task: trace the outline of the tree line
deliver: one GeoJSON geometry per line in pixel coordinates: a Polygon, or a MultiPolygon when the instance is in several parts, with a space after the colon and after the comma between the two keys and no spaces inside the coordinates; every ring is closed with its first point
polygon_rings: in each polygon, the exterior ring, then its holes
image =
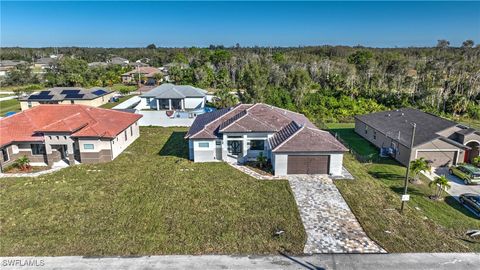
{"type": "Polygon", "coordinates": [[[123,70],[118,67],[101,67],[96,70],[87,66],[88,62],[106,61],[113,56],[120,56],[133,61],[144,58],[151,66],[161,66],[169,63],[169,75],[177,84],[188,84],[207,89],[215,89],[224,99],[219,106],[227,106],[236,101],[230,92],[236,92],[241,102],[262,102],[302,112],[314,118],[334,121],[348,119],[353,115],[391,108],[411,106],[437,113],[455,115],[463,115],[480,120],[480,47],[474,47],[473,41],[465,41],[462,47],[450,47],[448,41],[440,40],[437,46],[432,48],[376,48],[336,46],[292,47],[289,48],[241,47],[237,44],[235,47],[212,46],[208,48],[160,48],[150,45],[145,48],[48,48],[35,49],[15,48],[2,48],[2,59],[30,60],[57,51],[67,56],[55,70],[49,70],[43,79],[49,84],[62,85],[68,84],[81,85],[89,84],[104,85],[115,82],[123,70]]]}

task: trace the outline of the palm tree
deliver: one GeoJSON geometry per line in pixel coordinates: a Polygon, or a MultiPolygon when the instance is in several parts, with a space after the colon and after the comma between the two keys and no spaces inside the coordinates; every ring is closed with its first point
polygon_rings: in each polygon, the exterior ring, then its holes
{"type": "Polygon", "coordinates": [[[25,155],[22,157],[18,158],[15,162],[15,164],[19,169],[23,171],[27,171],[30,165],[30,161],[25,155]]]}
{"type": "Polygon", "coordinates": [[[219,108],[225,108],[233,106],[237,104],[238,102],[237,98],[228,91],[228,89],[223,89],[221,90],[220,90],[215,93],[216,97],[215,102],[214,100],[214,105],[219,108]]]}
{"type": "Polygon", "coordinates": [[[411,168],[410,166],[411,173],[413,177],[413,182],[418,182],[418,177],[420,172],[430,170],[430,166],[427,160],[426,160],[422,157],[415,160],[411,161],[411,168]]]}
{"type": "Polygon", "coordinates": [[[437,177],[432,181],[429,183],[429,187],[436,187],[436,189],[434,195],[432,196],[434,200],[435,199],[439,199],[441,194],[443,190],[447,190],[451,187],[447,178],[443,175],[438,177],[437,177]]]}
{"type": "Polygon", "coordinates": [[[267,157],[263,155],[263,151],[262,153],[261,151],[257,157],[257,161],[260,168],[263,169],[266,167],[267,163],[267,157]]]}
{"type": "Polygon", "coordinates": [[[480,167],[480,156],[476,156],[478,157],[473,158],[473,162],[472,162],[475,166],[480,167]]]}

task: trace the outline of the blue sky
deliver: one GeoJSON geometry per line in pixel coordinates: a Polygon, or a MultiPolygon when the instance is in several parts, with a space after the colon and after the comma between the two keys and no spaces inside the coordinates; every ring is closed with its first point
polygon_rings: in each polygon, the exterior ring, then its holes
{"type": "Polygon", "coordinates": [[[473,39],[476,43],[480,43],[480,2],[40,2],[9,2],[1,1],[1,46],[21,46],[32,47],[55,46],[122,47],[143,47],[151,43],[164,47],[177,47],[206,46],[213,44],[234,45],[238,42],[243,46],[293,46],[316,45],[359,45],[378,47],[434,46],[439,38],[450,40],[453,46],[457,46],[467,39],[473,39]]]}

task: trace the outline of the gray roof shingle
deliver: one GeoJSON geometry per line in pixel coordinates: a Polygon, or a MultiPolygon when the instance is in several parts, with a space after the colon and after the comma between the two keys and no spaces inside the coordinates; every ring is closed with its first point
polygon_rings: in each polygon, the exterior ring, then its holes
{"type": "Polygon", "coordinates": [[[96,88],[87,89],[76,87],[55,87],[45,90],[41,90],[42,95],[40,95],[36,92],[24,97],[19,98],[20,101],[51,101],[74,100],[89,100],[93,99],[109,94],[114,91],[106,89],[95,87],[96,88]],[[76,93],[72,95],[67,95],[65,91],[69,91],[69,93],[76,93]]]}
{"type": "Polygon", "coordinates": [[[186,85],[175,85],[170,83],[166,83],[152,89],[140,97],[151,97],[161,99],[180,99],[188,97],[206,97],[206,91],[192,86],[186,85]]]}
{"type": "Polygon", "coordinates": [[[402,144],[409,148],[412,135],[412,123],[416,123],[416,130],[414,146],[417,146],[440,137],[437,133],[446,129],[457,126],[457,123],[413,108],[403,108],[397,110],[387,111],[368,114],[355,116],[355,118],[389,137],[397,140],[402,144]]]}

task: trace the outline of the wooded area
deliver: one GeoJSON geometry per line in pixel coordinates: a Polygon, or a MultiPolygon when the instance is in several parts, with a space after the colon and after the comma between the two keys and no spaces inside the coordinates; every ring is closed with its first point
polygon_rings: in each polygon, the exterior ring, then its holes
{"type": "Polygon", "coordinates": [[[12,81],[12,75],[7,76],[5,84],[29,83],[38,79],[47,86],[61,85],[66,86],[103,86],[119,82],[119,75],[126,70],[118,66],[88,67],[88,62],[104,62],[114,56],[124,57],[132,62],[145,58],[152,67],[170,64],[169,75],[178,84],[189,84],[203,88],[216,90],[218,96],[224,97],[223,107],[236,101],[228,92],[237,92],[241,102],[262,102],[302,112],[313,118],[329,121],[341,121],[351,119],[352,115],[392,108],[410,106],[445,115],[461,115],[475,119],[480,119],[480,48],[467,40],[462,47],[449,47],[448,41],[443,40],[434,48],[377,48],[329,46],[277,48],[252,47],[244,48],[238,45],[233,47],[213,46],[206,48],[156,48],[153,44],[145,48],[43,48],[39,49],[23,48],[2,48],[1,59],[30,61],[57,52],[66,56],[55,69],[50,70],[40,79],[23,70],[16,76],[23,79],[19,82],[12,81]]]}

